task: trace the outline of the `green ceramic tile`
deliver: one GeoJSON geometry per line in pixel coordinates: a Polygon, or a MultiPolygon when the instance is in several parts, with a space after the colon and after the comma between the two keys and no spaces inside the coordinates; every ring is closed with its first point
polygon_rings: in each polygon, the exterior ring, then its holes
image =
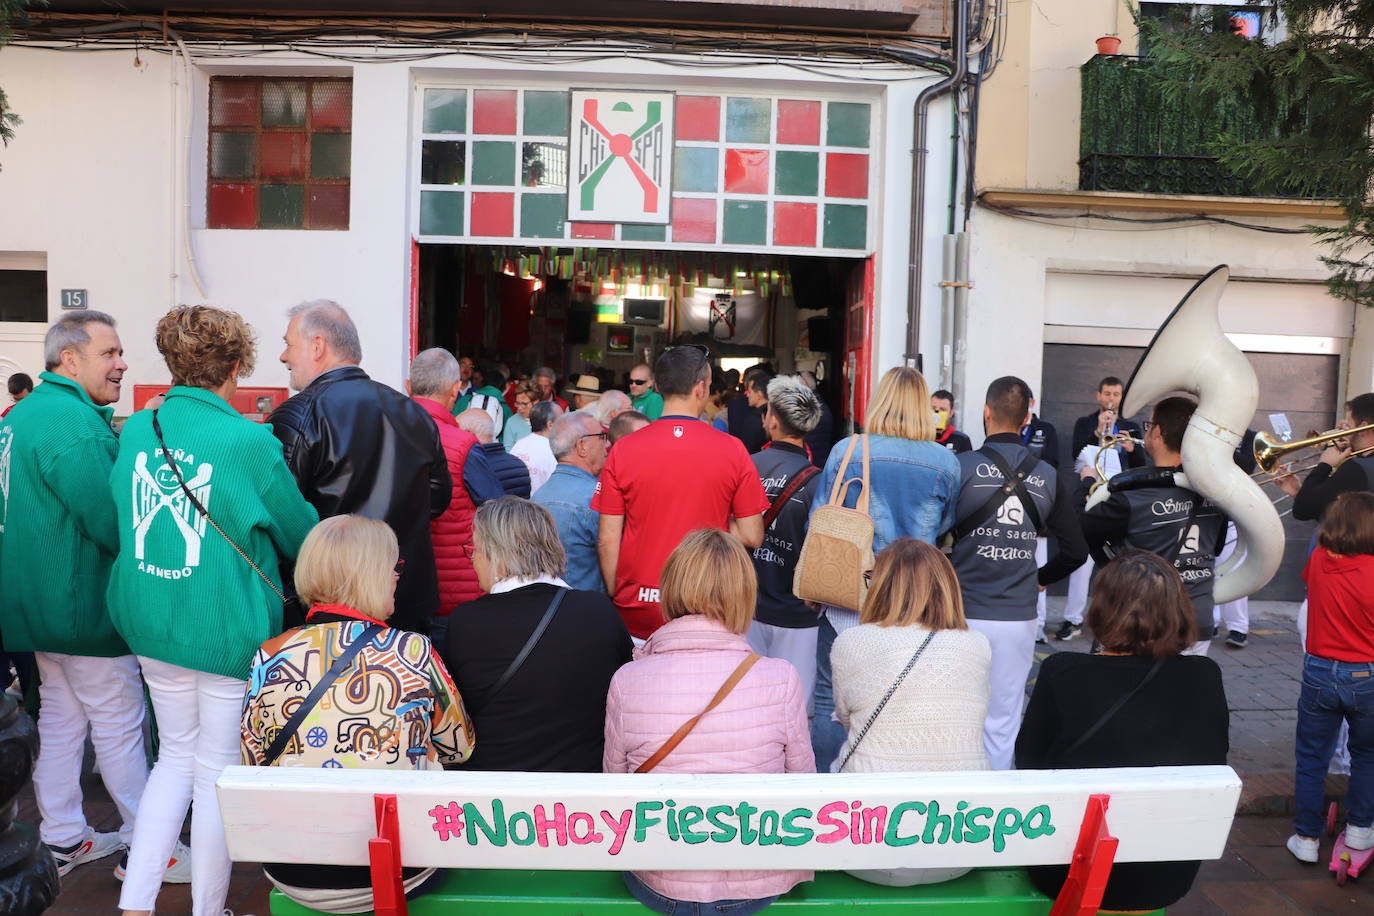
{"type": "Polygon", "coordinates": [[[819,154],[815,152],[781,150],[776,153],[776,166],[775,193],[779,195],[804,196],[813,197],[818,195],[819,154]]]}
{"type": "Polygon", "coordinates": [[[867,148],[869,144],[871,106],[867,103],[831,102],[828,105],[826,141],[828,145],[867,148]]]}
{"type": "Polygon", "coordinates": [[[726,137],[727,141],[762,143],[768,142],[770,137],[771,107],[771,100],[750,98],[727,98],[726,137]]]}
{"type": "Polygon", "coordinates": [[[621,225],[621,239],[627,241],[664,241],[666,237],[666,225],[621,225]]]}
{"type": "Polygon", "coordinates": [[[824,211],[823,247],[829,248],[862,249],[866,248],[867,207],[863,205],[827,204],[824,211]]]}
{"type": "Polygon", "coordinates": [[[520,213],[520,237],[527,238],[560,239],[564,237],[564,221],[567,210],[566,194],[536,194],[526,193],[521,196],[520,213]]]}
{"type": "Polygon", "coordinates": [[[421,235],[451,235],[455,236],[464,234],[464,193],[445,191],[421,191],[420,231],[421,235]]]}
{"type": "Polygon", "coordinates": [[[423,132],[428,133],[465,133],[467,129],[467,91],[450,89],[426,89],[424,95],[423,132]]]}
{"type": "Polygon", "coordinates": [[[280,229],[299,228],[303,225],[304,213],[304,185],[262,185],[259,190],[259,226],[264,229],[280,229]]]}
{"type": "Polygon", "coordinates": [[[215,132],[211,136],[211,150],[210,154],[212,178],[255,178],[256,164],[256,135],[251,133],[215,132]]]}
{"type": "Polygon", "coordinates": [[[313,178],[349,178],[351,161],[351,134],[317,133],[311,136],[311,174],[313,178]]]}
{"type": "Polygon", "coordinates": [[[516,185],[516,144],[508,141],[476,141],[472,143],[473,149],[472,183],[476,185],[488,185],[508,187],[516,185]]]}
{"type": "Polygon", "coordinates": [[[570,97],[568,92],[530,90],[524,93],[524,107],[523,132],[527,135],[564,137],[568,135],[570,97]]]}
{"type": "Polygon", "coordinates": [[[724,244],[749,244],[762,245],[766,243],[767,206],[765,201],[748,201],[726,200],[724,204],[724,244]]]}
{"type": "Polygon", "coordinates": [[[718,150],[714,148],[694,147],[677,147],[674,152],[673,191],[714,192],[718,189],[718,150]]]}

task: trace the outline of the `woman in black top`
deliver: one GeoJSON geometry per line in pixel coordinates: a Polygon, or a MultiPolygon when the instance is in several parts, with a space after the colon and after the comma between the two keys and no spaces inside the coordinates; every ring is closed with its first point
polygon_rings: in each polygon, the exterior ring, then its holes
{"type": "Polygon", "coordinates": [[[475,515],[472,560],[481,585],[489,594],[457,606],[451,616],[447,641],[440,653],[461,693],[471,721],[483,739],[463,768],[481,770],[564,772],[601,772],[606,700],[612,674],[631,658],[632,643],[614,604],[601,592],[571,590],[562,578],[567,560],[553,520],[545,507],[511,495],[479,506],[475,515]],[[517,670],[497,692],[496,688],[560,593],[563,597],[544,631],[517,670]]]}
{"type": "MultiPolygon", "coordinates": [[[[1207,657],[1180,655],[1196,638],[1193,608],[1176,569],[1155,554],[1130,549],[1109,563],[1097,576],[1087,622],[1104,648],[1102,654],[1058,653],[1044,660],[1015,746],[1018,769],[1059,769],[1140,766],[1225,765],[1228,751],[1228,711],[1219,667],[1207,657]],[[1103,718],[1127,694],[1131,697],[1110,718],[1103,718]]],[[[1104,910],[1153,910],[1174,904],[1189,892],[1200,864],[1195,861],[1114,864],[1101,905],[1104,910]]],[[[1039,866],[1028,869],[1033,882],[1047,896],[1056,897],[1067,875],[1067,866],[1039,866]]]]}

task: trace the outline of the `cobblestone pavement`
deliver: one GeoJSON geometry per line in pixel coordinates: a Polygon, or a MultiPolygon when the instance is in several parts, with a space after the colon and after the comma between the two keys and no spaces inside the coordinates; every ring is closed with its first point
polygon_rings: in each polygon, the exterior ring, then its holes
{"type": "MultiPolygon", "coordinates": [[[[1296,862],[1283,845],[1291,832],[1293,736],[1301,657],[1292,604],[1253,603],[1250,645],[1242,650],[1228,649],[1217,639],[1209,655],[1222,666],[1231,713],[1231,764],[1245,781],[1240,810],[1222,859],[1204,863],[1191,894],[1169,911],[1172,916],[1270,916],[1274,914],[1374,914],[1374,873],[1339,889],[1325,869],[1330,842],[1323,843],[1323,862],[1313,866],[1296,862]]],[[[62,894],[49,913],[61,916],[116,913],[120,885],[112,873],[117,857],[80,867],[65,880],[62,894]]],[[[255,865],[237,865],[227,905],[237,916],[266,916],[268,883],[255,865]]],[[[98,779],[88,772],[83,781],[92,824],[101,830],[117,830],[117,817],[98,779]]],[[[190,895],[188,886],[164,887],[158,902],[159,916],[190,912],[190,895]]],[[[1041,659],[1054,651],[1088,651],[1087,637],[1061,643],[1052,640],[1036,649],[1041,659]]],[[[37,818],[30,790],[21,801],[20,819],[34,824],[37,818]]],[[[1063,599],[1050,598],[1051,631],[1059,622],[1063,599]]],[[[1344,779],[1333,776],[1327,787],[1334,798],[1344,793],[1344,779]]]]}

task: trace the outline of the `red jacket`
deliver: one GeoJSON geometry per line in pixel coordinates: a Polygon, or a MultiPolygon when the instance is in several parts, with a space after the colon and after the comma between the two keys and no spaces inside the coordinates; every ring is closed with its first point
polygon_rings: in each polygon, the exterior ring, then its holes
{"type": "Polygon", "coordinates": [[[447,509],[430,523],[430,528],[439,583],[440,605],[435,616],[447,617],[457,604],[477,598],[484,594],[471,561],[464,552],[464,546],[473,544],[473,533],[475,505],[464,483],[464,468],[469,451],[478,443],[474,435],[459,428],[455,417],[438,402],[421,397],[413,399],[428,412],[437,425],[453,481],[452,499],[447,509]]]}

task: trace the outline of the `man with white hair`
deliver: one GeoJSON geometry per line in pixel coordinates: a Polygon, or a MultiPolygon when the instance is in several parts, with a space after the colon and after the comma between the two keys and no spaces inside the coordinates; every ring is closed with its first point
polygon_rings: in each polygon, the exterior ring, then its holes
{"type": "Polygon", "coordinates": [[[631,409],[631,399],[623,392],[612,389],[601,395],[597,401],[582,410],[595,417],[603,429],[608,429],[615,417],[626,411],[631,409]]]}
{"type": "Polygon", "coordinates": [[[416,403],[426,410],[437,426],[453,482],[452,499],[447,509],[430,523],[439,588],[440,605],[431,621],[430,637],[442,648],[449,615],[458,604],[480,597],[483,592],[468,552],[473,544],[473,519],[476,508],[485,502],[505,495],[474,435],[460,428],[451,410],[462,384],[459,363],[448,350],[433,347],[420,353],[412,361],[406,389],[416,403]]]}
{"type": "Polygon", "coordinates": [[[534,501],[544,505],[552,515],[565,550],[567,565],[564,578],[572,588],[604,592],[604,582],[600,571],[597,546],[600,515],[590,508],[599,474],[608,456],[608,435],[594,415],[579,411],[559,417],[553,425],[550,439],[551,449],[558,463],[552,475],[533,497],[534,501]]]}
{"type": "Polygon", "coordinates": [[[770,440],[768,446],[751,456],[771,505],[764,516],[764,542],[752,552],[759,583],[755,617],[746,635],[752,649],[759,654],[791,661],[801,678],[804,696],[810,697],[815,683],[819,615],[793,594],[793,577],[807,529],[809,510],[819,483],[819,470],[811,462],[803,439],[821,419],[821,401],[797,376],[777,376],[767,383],[763,427],[770,440]]]}
{"type": "Polygon", "coordinates": [[[531,486],[529,470],[522,461],[508,453],[500,442],[496,440],[494,423],[490,414],[479,408],[470,408],[458,414],[456,419],[459,427],[475,436],[478,442],[477,448],[484,454],[490,468],[500,483],[506,495],[512,495],[527,499],[531,496],[531,486]]]}
{"type": "Polygon", "coordinates": [[[370,378],[359,366],[363,354],[356,326],[343,307],[327,299],[301,303],[290,311],[281,361],[289,369],[291,387],[299,392],[277,408],[267,420],[283,446],[284,456],[302,492],[323,519],[337,515],[358,514],[387,522],[397,535],[403,565],[396,590],[395,612],[388,622],[393,627],[424,632],[433,613],[439,608],[439,591],[429,523],[449,506],[453,482],[437,427],[424,408],[401,393],[370,378]]]}

